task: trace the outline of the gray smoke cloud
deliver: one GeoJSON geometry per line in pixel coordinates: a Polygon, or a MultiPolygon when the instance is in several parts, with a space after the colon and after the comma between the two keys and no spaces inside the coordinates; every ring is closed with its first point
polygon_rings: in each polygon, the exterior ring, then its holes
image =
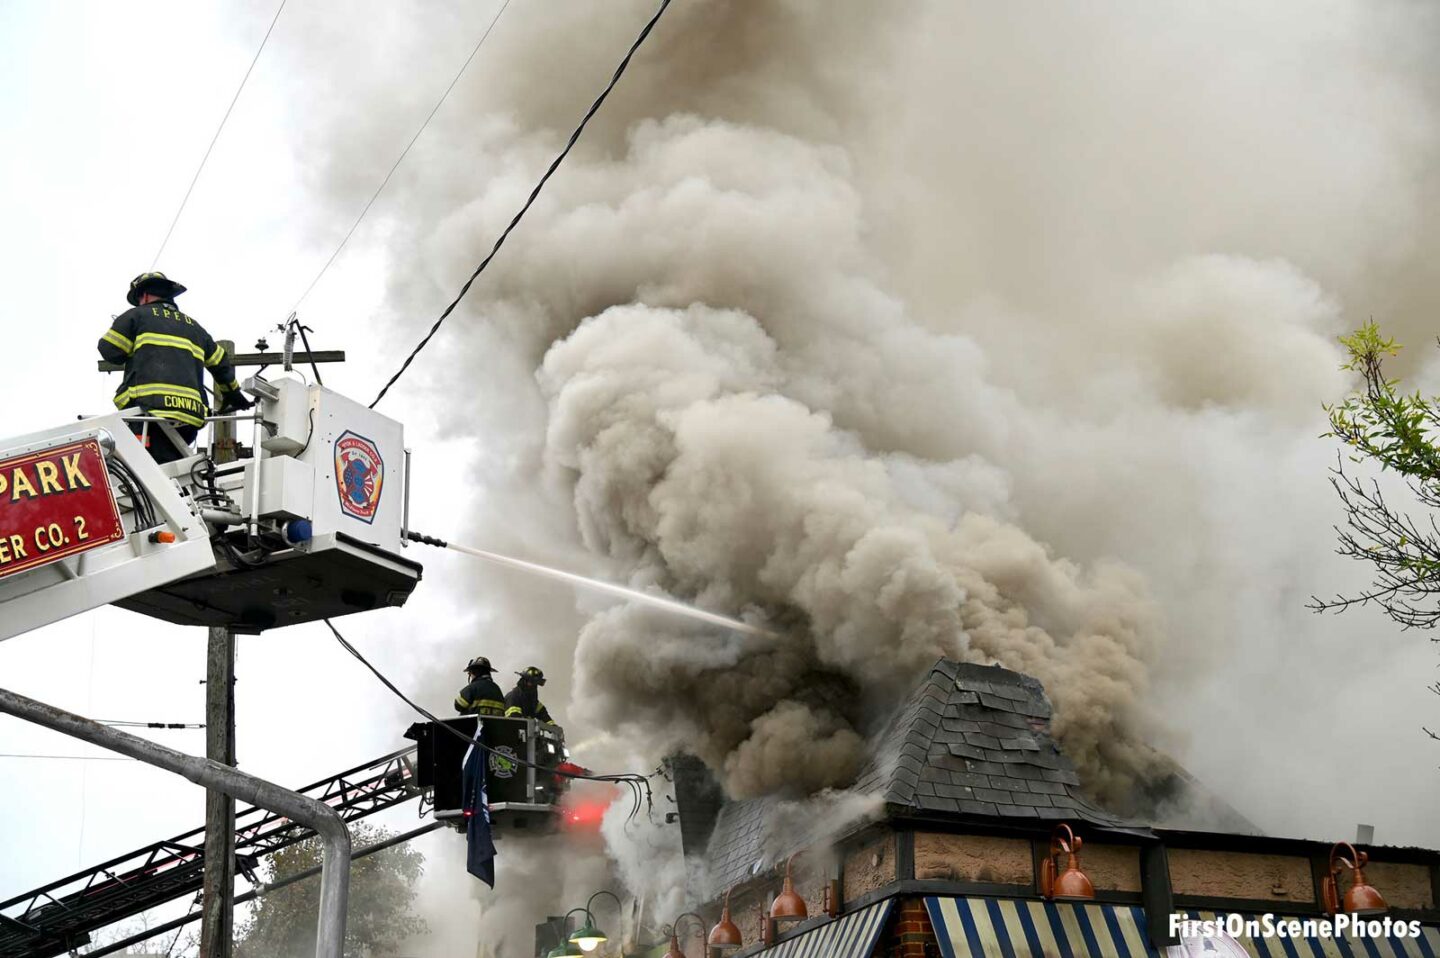
{"type": "MultiPolygon", "coordinates": [[[[693,634],[657,640],[656,631],[616,614],[591,620],[577,648],[578,697],[601,725],[630,722],[635,732],[667,728],[674,744],[693,743],[737,798],[784,791],[801,795],[846,783],[864,758],[864,717],[876,717],[938,656],[998,661],[1041,677],[1057,705],[1057,733],[1074,746],[1097,789],[1126,788],[1137,767],[1130,749],[1156,618],[1134,575],[1112,565],[1085,570],[1055,557],[1014,524],[968,508],[963,476],[949,475],[949,502],[964,511],[953,521],[927,512],[897,491],[898,480],[855,432],[837,429],[832,416],[794,398],[783,352],[757,319],[742,312],[695,305],[682,311],[638,305],[608,308],[548,351],[538,377],[551,409],[546,461],[575,474],[576,507],[587,546],[640,569],[642,577],[667,590],[731,612],[753,605],[804,614],[800,624],[763,650],[752,640],[731,641],[719,662],[693,634]]],[[[821,379],[818,357],[794,357],[805,380],[821,379]]],[[[846,350],[827,379],[840,384],[857,354],[846,350]]],[[[874,336],[914,331],[892,314],[874,336]]],[[[832,314],[818,313],[811,320],[822,343],[832,314]]],[[[912,367],[910,351],[896,351],[894,363],[912,367]]],[[[906,456],[903,479],[912,479],[916,461],[906,456]]]]}
{"type": "MultiPolygon", "coordinates": [[[[1418,745],[1375,729],[1416,725],[1424,689],[1406,699],[1404,676],[1429,662],[1375,621],[1309,617],[1304,598],[1358,581],[1331,558],[1321,403],[1344,392],[1333,335],[1373,314],[1408,342],[1427,341],[1440,289],[1432,264],[1440,183],[1439,10],[1403,0],[1036,7],[932,3],[683,0],[674,5],[588,134],[502,254],[400,388],[436,410],[448,435],[474,438],[480,487],[462,538],[768,622],[778,641],[728,635],[478,570],[464,580],[484,601],[485,650],[451,624],[457,663],[479,651],[557,676],[547,689],[591,765],[651,762],[679,742],[696,749],[736,795],[797,795],[844,783],[862,756],[864,735],[920,670],[942,653],[1033,673],[1055,702],[1055,731],[1100,796],[1123,796],[1163,747],[1266,827],[1317,834],[1378,810],[1408,841],[1437,838],[1425,806],[1386,786],[1418,745]],[[1324,703],[1340,688],[1382,699],[1395,712],[1340,727],[1324,703]],[[1313,755],[1317,732],[1359,764],[1343,797],[1313,755]]],[[[514,5],[387,197],[388,345],[407,349],[492,243],[652,8],[648,0],[514,5]]],[[[398,68],[429,55],[413,26],[432,14],[469,36],[438,4],[420,3],[351,81],[370,110],[328,146],[337,206],[347,209],[366,170],[383,171],[416,103],[398,68]]],[[[344,56],[312,47],[302,71],[324,71],[344,56]]],[[[621,869],[639,891],[646,869],[621,869]]]]}

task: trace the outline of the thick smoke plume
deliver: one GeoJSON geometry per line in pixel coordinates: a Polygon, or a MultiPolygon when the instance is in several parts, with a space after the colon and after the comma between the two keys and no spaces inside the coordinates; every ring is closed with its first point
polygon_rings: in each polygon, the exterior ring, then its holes
{"type": "MultiPolygon", "coordinates": [[[[799,795],[848,780],[874,721],[937,655],[1000,662],[1043,680],[1056,707],[1055,730],[1097,794],[1118,797],[1151,767],[1147,744],[1157,739],[1246,813],[1277,830],[1350,828],[1356,808],[1381,809],[1415,841],[1433,819],[1390,788],[1409,745],[1377,750],[1369,729],[1335,730],[1337,748],[1366,743],[1348,804],[1309,754],[1332,689],[1368,689],[1390,703],[1417,660],[1373,622],[1313,619],[1302,610],[1308,593],[1341,588],[1353,572],[1329,560],[1330,503],[1319,404],[1344,392],[1333,335],[1372,313],[1410,343],[1428,337],[1440,289],[1433,266],[1440,181],[1438,11],[1406,0],[1039,7],[942,3],[678,0],[550,189],[402,387],[457,437],[474,437],[481,488],[467,535],[481,544],[656,588],[775,627],[774,642],[712,632],[630,608],[575,607],[548,586],[477,571],[492,659],[547,668],[550,694],[591,761],[651,761],[680,742],[698,750],[735,795],[799,795]]],[[[650,11],[650,2],[514,4],[389,196],[394,348],[408,347],[489,247],[650,11]]],[[[420,102],[384,63],[420,64],[434,37],[396,22],[385,54],[345,78],[382,109],[348,117],[332,180],[346,210],[367,170],[382,174],[420,102]]],[[[455,628],[454,658],[474,655],[472,633],[455,628]]],[[[457,15],[419,2],[414,24],[457,15]]]]}
{"type": "MultiPolygon", "coordinates": [[[[731,612],[754,606],[796,621],[778,642],[720,640],[617,614],[595,618],[582,635],[576,658],[579,697],[601,725],[666,730],[675,745],[694,743],[737,798],[785,791],[800,795],[847,783],[863,759],[865,725],[940,655],[999,662],[1040,676],[1057,705],[1057,732],[1088,760],[1089,781],[1103,788],[1137,771],[1128,751],[1155,618],[1133,575],[1109,566],[1087,572],[1056,558],[1014,524],[970,508],[964,476],[948,475],[948,505],[961,513],[951,521],[916,504],[901,488],[925,467],[901,456],[898,471],[827,414],[802,401],[782,350],[756,317],[696,304],[684,310],[639,306],[611,307],[548,350],[539,378],[551,408],[547,458],[576,474],[576,507],[587,546],[627,563],[661,588],[731,612]]],[[[817,343],[827,343],[835,313],[806,311],[817,343]]],[[[842,353],[824,380],[853,382],[845,367],[860,357],[842,353]]],[[[803,376],[816,377],[825,360],[799,348],[803,376]]],[[[825,287],[842,276],[834,267],[803,281],[825,287]]],[[[889,330],[923,336],[892,313],[889,330]]],[[[914,366],[899,352],[895,364],[914,366]]]]}

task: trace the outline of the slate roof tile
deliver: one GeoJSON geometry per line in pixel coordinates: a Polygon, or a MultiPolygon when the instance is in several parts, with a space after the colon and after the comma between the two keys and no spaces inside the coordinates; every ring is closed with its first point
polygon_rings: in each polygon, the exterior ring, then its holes
{"type": "Polygon", "coordinates": [[[1030,806],[1016,805],[997,805],[997,808],[1001,815],[1024,818],[1031,818],[1038,817],[1036,809],[1030,806]]]}
{"type": "Polygon", "coordinates": [[[1013,763],[1006,765],[1006,773],[1013,776],[1024,779],[1031,783],[1031,790],[1035,792],[1034,783],[1044,780],[1044,769],[1028,763],[1013,763]]]}
{"type": "Polygon", "coordinates": [[[958,813],[960,810],[959,805],[956,799],[943,797],[928,797],[920,807],[930,810],[952,812],[958,813]]]}
{"type": "Polygon", "coordinates": [[[984,750],[972,746],[958,743],[950,743],[948,747],[951,755],[968,759],[979,760],[984,760],[984,750]]]}
{"type": "Polygon", "coordinates": [[[960,799],[976,799],[976,794],[973,788],[966,786],[944,785],[938,785],[936,788],[936,793],[941,796],[960,799]]]}
{"type": "Polygon", "coordinates": [[[1024,780],[1005,776],[990,776],[989,781],[989,787],[1006,789],[1014,792],[1029,793],[1028,783],[1024,780]]]}
{"type": "Polygon", "coordinates": [[[977,773],[1003,775],[1007,773],[1007,769],[1003,764],[989,761],[970,761],[968,770],[977,773]]]}

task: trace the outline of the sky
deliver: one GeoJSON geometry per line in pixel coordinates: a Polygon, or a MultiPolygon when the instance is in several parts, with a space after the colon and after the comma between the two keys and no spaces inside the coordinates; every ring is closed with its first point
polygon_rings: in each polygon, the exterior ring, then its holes
{"type": "MultiPolygon", "coordinates": [[[[1402,189],[1435,140],[1413,108],[1436,88],[1387,34],[1338,0],[1313,19],[1280,2],[1264,14],[1194,13],[1195,22],[1116,17],[1043,24],[998,16],[936,27],[907,64],[871,77],[843,51],[821,57],[820,86],[865,76],[868,96],[922,102],[937,76],[970,92],[940,124],[922,110],[860,120],[892,135],[776,122],[788,135],[859,143],[846,153],[740,138],[757,160],[706,165],[706,148],[796,107],[782,95],[753,109],[683,98],[676,109],[725,116],[715,140],[662,150],[685,126],[641,127],[642,174],[690,186],[709,177],[733,197],[773,174],[826,215],[863,205],[862,241],[887,248],[874,270],[926,328],[971,336],[977,361],[956,378],[994,381],[983,401],[1034,409],[989,431],[961,405],[930,407],[915,443],[978,449],[1006,469],[994,494],[1048,545],[1082,563],[1115,559],[1146,572],[1172,632],[1146,702],[1167,728],[1166,747],[1250,818],[1276,833],[1343,838],[1370,821],[1382,843],[1440,845],[1430,800],[1437,761],[1419,726],[1435,723],[1434,647],[1371,613],[1317,619],[1299,611],[1307,596],[1355,586],[1364,576],[1331,555],[1321,403],[1341,386],[1329,337],[1369,311],[1411,309],[1410,341],[1426,335],[1424,191],[1402,189]],[[1262,309],[1280,317],[1273,338],[1249,338],[1242,318],[1262,309]],[[1106,75],[1108,55],[1146,69],[1151,84],[1106,75]],[[1255,40],[1296,32],[1293,58],[1255,40]],[[931,140],[937,126],[984,134],[931,140]],[[1130,138],[1137,113],[1148,135],[1130,138]]],[[[94,372],[94,342],[154,254],[275,9],[269,2],[0,2],[0,272],[15,301],[0,369],[10,401],[0,408],[0,437],[108,408],[113,382],[94,372]]],[[[217,336],[247,348],[285,319],[494,13],[497,4],[289,3],[157,267],[191,288],[180,304],[217,336]]],[[[342,256],[299,310],[317,349],[345,348],[349,361],[323,370],[328,386],[367,402],[407,346],[453,294],[593,86],[589,73],[529,55],[547,22],[519,0],[487,46],[342,256]]],[[[494,475],[516,476],[545,429],[502,431],[547,409],[530,366],[459,326],[447,329],[384,403],[415,451],[414,526],[444,537],[487,529],[509,547],[581,561],[575,509],[493,515],[517,500],[490,493],[494,475]]],[[[238,759],[245,770],[296,786],[394,749],[411,717],[316,625],[238,640],[238,759]]],[[[470,654],[529,663],[528,616],[563,639],[534,647],[554,675],[551,708],[568,715],[568,657],[585,616],[608,605],[475,570],[437,553],[407,608],[348,618],[340,627],[386,672],[442,710],[470,654]]],[[[204,798],[196,787],[132,763],[0,759],[0,898],[200,823],[204,798]]],[[[106,608],[0,644],[3,686],[94,718],[197,722],[203,710],[204,634],[106,608]]],[[[519,301],[533,275],[554,276],[557,297],[594,280],[570,245],[614,206],[609,159],[649,104],[621,90],[589,166],[565,167],[533,227],[496,261],[492,283],[519,301]]],[[[0,752],[94,754],[59,737],[0,718],[0,752]]],[[[607,73],[634,17],[606,25],[576,63],[607,73]]],[[[449,834],[426,841],[435,881],[455,880],[460,846],[449,834]]],[[[699,247],[749,220],[736,215],[694,230],[699,247]]],[[[165,743],[200,752],[203,732],[153,732],[165,743]]],[[[714,99],[744,98],[746,78],[720,77],[714,99]]],[[[974,478],[925,473],[930,494],[974,478]]],[[[585,23],[570,5],[554,36],[585,23]]],[[[756,271],[741,237],[726,253],[756,271]]]]}

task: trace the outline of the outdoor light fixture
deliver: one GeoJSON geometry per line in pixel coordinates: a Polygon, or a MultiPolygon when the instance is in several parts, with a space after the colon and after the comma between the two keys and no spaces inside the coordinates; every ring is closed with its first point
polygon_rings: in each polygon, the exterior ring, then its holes
{"type": "Polygon", "coordinates": [[[1095,896],[1093,884],[1079,867],[1079,853],[1083,840],[1075,835],[1069,824],[1061,823],[1052,832],[1049,851],[1043,863],[1040,878],[1041,895],[1048,900],[1093,900],[1095,896]],[[1068,856],[1068,863],[1064,871],[1057,875],[1058,859],[1062,853],[1068,856]]]}
{"type": "Polygon", "coordinates": [[[1388,905],[1376,889],[1367,883],[1363,869],[1368,860],[1368,854],[1357,850],[1347,842],[1340,842],[1333,846],[1329,856],[1328,873],[1322,881],[1323,903],[1328,914],[1335,915],[1341,910],[1342,903],[1338,893],[1338,878],[1341,871],[1348,868],[1353,872],[1351,887],[1345,893],[1343,899],[1343,909],[1346,913],[1367,916],[1382,914],[1388,910],[1388,905]]]}
{"type": "Polygon", "coordinates": [[[570,935],[569,942],[578,945],[582,952],[589,952],[593,951],[602,943],[609,939],[604,932],[594,925],[592,918],[587,918],[586,923],[570,935]]]}
{"type": "Polygon", "coordinates": [[[793,855],[786,863],[785,875],[782,890],[772,903],[769,914],[770,919],[777,922],[792,923],[808,918],[808,910],[805,900],[795,891],[792,876],[793,855]]]}
{"type": "Polygon", "coordinates": [[[681,921],[687,917],[694,919],[696,923],[695,929],[697,936],[704,940],[705,936],[704,920],[699,916],[692,912],[681,913],[670,927],[670,946],[663,958],[686,958],[684,951],[680,947],[678,936],[678,928],[681,921]]]}
{"type": "Polygon", "coordinates": [[[729,906],[730,892],[727,889],[720,919],[710,930],[707,941],[708,947],[725,952],[740,948],[743,944],[743,938],[739,929],[732,920],[729,906]]]}
{"type": "Polygon", "coordinates": [[[568,943],[556,947],[549,952],[547,958],[574,958],[574,956],[583,956],[584,953],[573,943],[568,943]]]}
{"type": "Polygon", "coordinates": [[[623,913],[623,905],[615,894],[607,890],[601,890],[592,895],[583,909],[572,909],[566,917],[576,911],[583,911],[585,917],[582,926],[568,936],[568,942],[578,945],[582,952],[588,953],[593,951],[601,944],[608,940],[608,936],[595,923],[592,908],[595,899],[603,895],[607,895],[616,901],[617,906],[623,913]]]}

